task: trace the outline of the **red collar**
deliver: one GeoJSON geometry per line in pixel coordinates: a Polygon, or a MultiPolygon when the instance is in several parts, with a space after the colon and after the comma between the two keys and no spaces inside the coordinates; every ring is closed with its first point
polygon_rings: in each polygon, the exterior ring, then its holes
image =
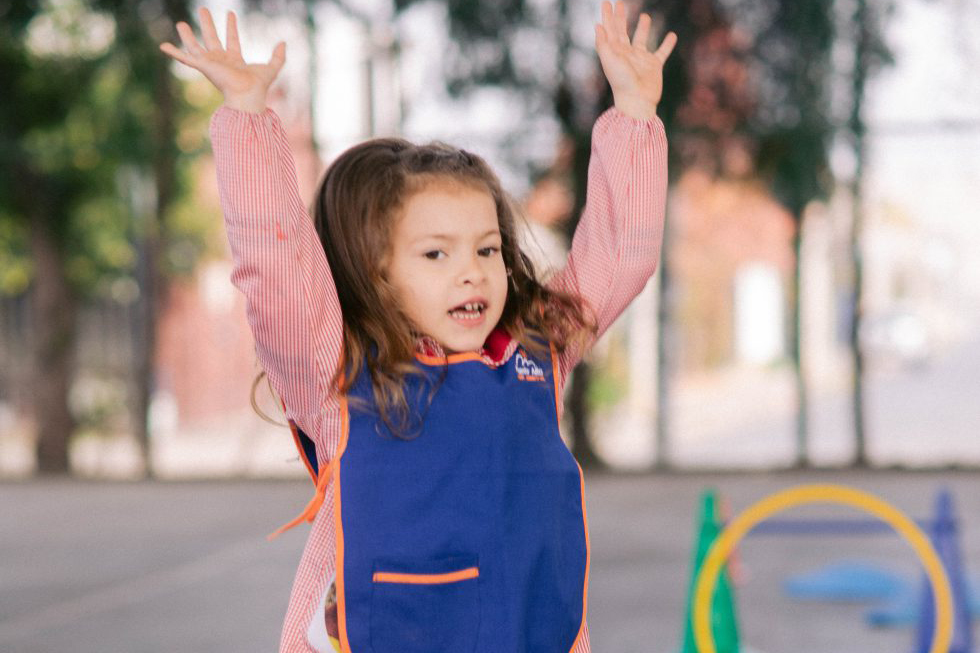
{"type": "Polygon", "coordinates": [[[483,349],[493,362],[497,363],[501,363],[512,340],[508,333],[502,327],[497,326],[489,335],[484,345],[483,349]]]}

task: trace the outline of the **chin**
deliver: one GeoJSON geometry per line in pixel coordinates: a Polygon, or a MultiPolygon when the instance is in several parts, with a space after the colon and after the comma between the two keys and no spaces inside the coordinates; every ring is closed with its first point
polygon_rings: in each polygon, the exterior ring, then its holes
{"type": "Polygon", "coordinates": [[[471,344],[462,342],[450,343],[444,346],[448,354],[449,353],[454,353],[477,352],[482,348],[485,342],[485,339],[477,344],[471,344]]]}
{"type": "Polygon", "coordinates": [[[478,351],[483,347],[490,332],[476,336],[449,339],[444,342],[443,347],[449,352],[456,353],[478,351]]]}

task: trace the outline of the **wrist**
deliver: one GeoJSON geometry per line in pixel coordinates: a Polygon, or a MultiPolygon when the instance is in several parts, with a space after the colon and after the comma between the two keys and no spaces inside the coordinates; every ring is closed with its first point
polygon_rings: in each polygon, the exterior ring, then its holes
{"type": "Polygon", "coordinates": [[[646,100],[634,98],[614,98],[614,105],[620,112],[634,119],[645,120],[652,118],[656,116],[657,104],[646,100]]]}
{"type": "Polygon", "coordinates": [[[264,112],[267,107],[265,94],[260,95],[248,95],[244,96],[226,95],[224,99],[224,104],[231,108],[241,111],[260,114],[264,112]]]}

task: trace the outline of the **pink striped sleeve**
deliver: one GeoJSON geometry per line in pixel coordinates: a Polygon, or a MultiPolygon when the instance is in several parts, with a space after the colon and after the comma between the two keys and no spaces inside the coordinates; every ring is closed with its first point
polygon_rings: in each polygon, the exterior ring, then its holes
{"type": "MultiPolygon", "coordinates": [[[[600,336],[643,288],[655,270],[660,256],[667,190],[667,142],[663,124],[659,117],[642,120],[629,117],[612,106],[598,118],[593,129],[586,205],[576,231],[566,266],[548,282],[551,287],[580,294],[595,313],[600,336]]],[[[559,388],[563,390],[565,379],[585,352],[569,348],[559,358],[559,388]]]]}
{"type": "Polygon", "coordinates": [[[280,118],[270,109],[259,115],[222,106],[212,116],[209,130],[214,153],[222,211],[233,260],[232,282],[245,296],[247,317],[255,340],[258,359],[272,385],[287,406],[287,414],[317,443],[320,455],[328,457],[333,453],[330,407],[339,405],[328,387],[339,360],[342,340],[342,316],[334,283],[314,225],[299,196],[295,166],[280,118]]]}

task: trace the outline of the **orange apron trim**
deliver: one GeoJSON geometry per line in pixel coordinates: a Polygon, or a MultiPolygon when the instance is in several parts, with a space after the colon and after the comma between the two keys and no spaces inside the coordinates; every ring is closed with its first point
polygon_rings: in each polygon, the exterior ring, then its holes
{"type": "Polygon", "coordinates": [[[380,582],[414,584],[441,584],[476,578],[480,575],[477,567],[471,567],[460,571],[435,574],[406,573],[386,572],[374,572],[372,579],[375,582],[380,582]]]}
{"type": "MultiPolygon", "coordinates": [[[[586,545],[586,567],[583,588],[583,596],[582,619],[579,629],[570,651],[574,651],[579,644],[583,637],[587,618],[588,596],[588,584],[591,559],[591,549],[585,498],[585,489],[584,472],[576,459],[576,464],[579,473],[582,511],[586,545]]],[[[556,348],[553,343],[549,343],[553,370],[553,382],[555,393],[556,416],[560,424],[562,396],[558,387],[558,381],[560,370],[556,348]]]]}
{"type": "Polygon", "coordinates": [[[267,540],[270,541],[282,533],[298,525],[304,521],[312,522],[324,501],[326,486],[332,474],[333,468],[333,462],[323,469],[317,482],[315,494],[306,507],[297,517],[267,536],[267,540]]]}
{"type": "MultiPolygon", "coordinates": [[[[298,427],[292,420],[288,420],[289,425],[295,444],[306,467],[316,487],[314,495],[301,513],[291,521],[265,537],[270,542],[284,532],[304,522],[312,522],[324,501],[326,487],[332,475],[334,461],[330,462],[321,472],[318,478],[305,454],[303,447],[299,440],[298,427]]],[[[284,402],[280,399],[284,413],[286,411],[286,407],[284,402]]],[[[346,430],[346,413],[343,420],[343,426],[346,430]]],[[[346,401],[342,401],[342,405],[346,410],[346,401]]]]}
{"type": "Polygon", "coordinates": [[[416,352],[415,355],[416,359],[425,364],[435,366],[439,366],[447,364],[454,364],[469,361],[484,361],[482,354],[471,352],[466,352],[451,354],[443,357],[430,355],[416,352]]]}

